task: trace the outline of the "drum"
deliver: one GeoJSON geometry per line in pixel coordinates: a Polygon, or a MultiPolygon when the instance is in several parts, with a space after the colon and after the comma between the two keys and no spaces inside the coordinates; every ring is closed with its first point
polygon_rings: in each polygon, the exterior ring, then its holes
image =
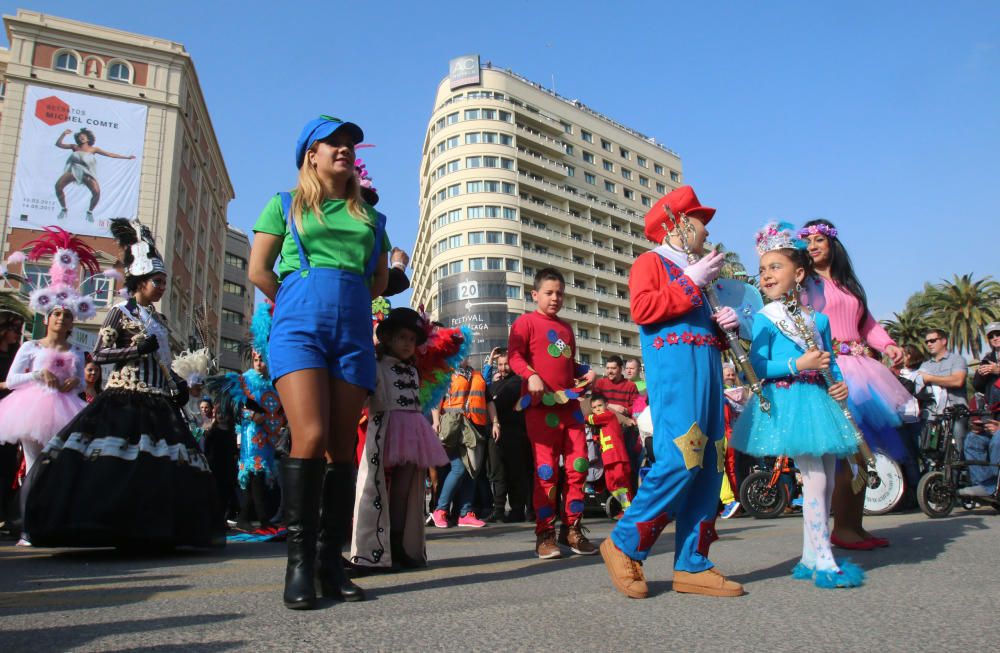
{"type": "Polygon", "coordinates": [[[894,510],[902,500],[905,489],[904,477],[901,466],[881,451],[875,451],[876,468],[881,482],[877,488],[873,489],[869,488],[866,493],[864,507],[864,514],[869,515],[879,515],[888,513],[894,510]]]}

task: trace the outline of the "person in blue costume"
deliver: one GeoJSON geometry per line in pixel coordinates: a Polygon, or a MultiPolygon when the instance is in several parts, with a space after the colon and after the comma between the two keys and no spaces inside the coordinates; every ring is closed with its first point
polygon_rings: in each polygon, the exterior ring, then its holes
{"type": "Polygon", "coordinates": [[[600,549],[615,588],[632,599],[649,596],[642,565],[662,530],[671,520],[676,522],[673,590],[679,592],[718,596],[739,596],[745,593],[741,585],[720,575],[708,557],[710,544],[717,539],[715,519],[723,469],[724,432],[721,353],[725,338],[718,328],[735,329],[739,323],[735,311],[727,307],[713,314],[702,294],[701,287],[716,280],[724,257],[713,251],[691,265],[682,249],[685,241],[693,254],[703,255],[708,223],[716,211],[701,205],[691,186],[683,186],[662,197],[645,217],[645,235],[660,246],[638,257],[629,277],[632,317],[640,326],[640,340],[647,373],[648,399],[653,422],[655,460],[631,504],[600,549]]]}
{"type": "Polygon", "coordinates": [[[831,551],[829,523],[830,505],[836,474],[837,459],[854,455],[857,450],[854,428],[836,402],[847,400],[848,389],[836,361],[831,357],[832,343],[829,318],[799,305],[800,284],[806,279],[810,264],[802,242],[792,236],[791,225],[786,223],[768,223],[757,235],[757,250],[761,257],[759,284],[770,301],[754,318],[750,359],[756,373],[763,381],[763,394],[770,402],[770,410],[765,413],[757,402],[750,402],[734,426],[731,446],[754,457],[786,455],[794,458],[803,478],[803,553],[800,561],[792,570],[793,578],[811,580],[820,588],[855,587],[864,583],[864,573],[859,567],[845,560],[835,561],[831,551]],[[833,382],[828,388],[823,371],[828,369],[833,382]],[[822,346],[822,351],[810,346],[810,341],[822,346]]]}
{"type": "Polygon", "coordinates": [[[265,533],[275,528],[270,519],[274,512],[271,499],[277,485],[275,446],[286,423],[283,409],[268,370],[268,339],[271,321],[271,305],[262,302],[256,308],[251,324],[251,345],[252,367],[241,374],[230,373],[208,379],[207,386],[220,402],[225,402],[228,413],[236,416],[236,430],[240,438],[237,480],[243,492],[237,528],[244,531],[253,531],[251,516],[260,522],[260,531],[265,533]]]}
{"type": "Polygon", "coordinates": [[[323,596],[359,602],[364,593],[345,576],[341,551],[347,537],[354,496],[354,446],[362,405],[375,386],[376,370],[370,302],[383,293],[387,285],[390,244],[385,233],[385,218],[362,199],[355,169],[355,147],[365,136],[358,125],[324,115],[305,124],[294,148],[298,182],[294,191],[273,196],[254,226],[255,235],[248,266],[248,278],[275,305],[270,342],[270,370],[288,420],[292,449],[282,464],[288,552],[283,600],[289,609],[313,609],[317,603],[315,584],[317,573],[323,596]],[[277,271],[273,269],[280,253],[277,271]]]}

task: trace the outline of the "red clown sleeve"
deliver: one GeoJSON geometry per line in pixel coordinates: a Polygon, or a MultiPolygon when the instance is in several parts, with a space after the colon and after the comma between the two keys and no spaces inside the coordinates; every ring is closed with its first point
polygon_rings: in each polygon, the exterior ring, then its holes
{"type": "Polygon", "coordinates": [[[631,298],[631,311],[633,321],[641,325],[654,324],[676,318],[701,305],[703,301],[701,292],[687,276],[682,278],[687,281],[683,285],[678,281],[671,281],[659,256],[654,252],[646,252],[637,258],[630,272],[629,287],[631,298]],[[687,293],[692,289],[691,295],[687,293]]]}

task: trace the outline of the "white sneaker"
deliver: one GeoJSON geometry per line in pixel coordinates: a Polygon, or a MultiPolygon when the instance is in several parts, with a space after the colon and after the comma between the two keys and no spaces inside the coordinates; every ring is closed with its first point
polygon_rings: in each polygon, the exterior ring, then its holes
{"type": "Polygon", "coordinates": [[[968,487],[962,488],[958,491],[958,495],[966,497],[988,497],[992,495],[992,490],[980,485],[974,485],[968,487]]]}
{"type": "Polygon", "coordinates": [[[32,545],[30,541],[23,535],[16,544],[16,546],[21,547],[31,547],[32,545]]]}

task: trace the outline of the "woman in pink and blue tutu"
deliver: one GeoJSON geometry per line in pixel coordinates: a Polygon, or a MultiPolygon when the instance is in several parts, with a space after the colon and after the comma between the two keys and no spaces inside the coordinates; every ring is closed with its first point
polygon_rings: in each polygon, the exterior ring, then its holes
{"type": "MultiPolygon", "coordinates": [[[[855,275],[850,258],[833,224],[826,220],[818,219],[806,223],[797,235],[806,242],[816,275],[806,280],[803,301],[829,318],[835,355],[849,389],[848,402],[853,416],[872,450],[881,450],[897,461],[907,460],[909,454],[897,429],[901,424],[900,413],[911,397],[889,369],[873,356],[873,351],[889,356],[894,364],[902,363],[904,353],[868,311],[866,293],[855,275]]],[[[833,497],[834,526],[830,541],[841,549],[866,550],[890,545],[886,538],[877,537],[865,530],[862,524],[865,492],[853,493],[850,482],[852,473],[849,465],[840,465],[833,497]]]]}

